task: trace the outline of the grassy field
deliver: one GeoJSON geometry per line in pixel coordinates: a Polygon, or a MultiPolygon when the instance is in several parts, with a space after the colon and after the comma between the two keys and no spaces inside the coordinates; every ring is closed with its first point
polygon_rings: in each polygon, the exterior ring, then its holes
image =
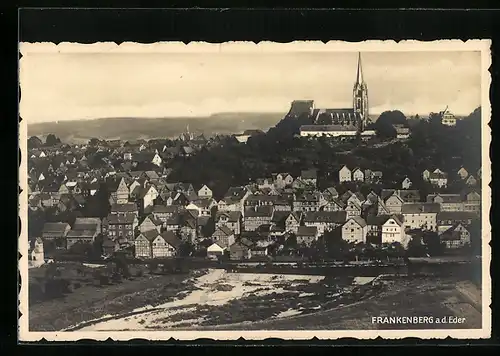
{"type": "MultiPolygon", "coordinates": [[[[138,308],[150,305],[154,306],[165,301],[172,300],[182,292],[187,292],[195,288],[192,283],[193,274],[153,275],[145,273],[141,276],[124,279],[120,282],[104,286],[95,285],[90,279],[82,280],[82,286],[76,290],[59,298],[33,303],[29,307],[29,325],[31,331],[53,331],[62,330],[83,322],[113,314],[126,313],[138,308]]],[[[205,272],[197,271],[198,275],[205,272]]]]}
{"type": "MultiPolygon", "coordinates": [[[[321,311],[308,315],[292,316],[287,318],[249,323],[215,326],[216,330],[298,330],[329,330],[412,329],[468,329],[481,328],[481,298],[480,289],[470,282],[447,278],[434,278],[428,277],[408,280],[404,278],[384,281],[385,287],[381,293],[371,298],[350,305],[340,306],[331,310],[321,311]],[[372,324],[372,317],[379,316],[431,316],[438,318],[453,316],[465,318],[465,324],[415,324],[410,326],[401,324],[372,324]]],[[[205,327],[200,329],[214,329],[214,325],[209,328],[205,327]]]]}

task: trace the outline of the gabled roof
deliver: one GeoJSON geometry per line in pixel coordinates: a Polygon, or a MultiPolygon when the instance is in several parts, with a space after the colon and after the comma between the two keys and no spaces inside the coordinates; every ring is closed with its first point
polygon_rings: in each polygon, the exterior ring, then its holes
{"type": "Polygon", "coordinates": [[[239,211],[218,211],[216,216],[218,220],[218,218],[223,215],[228,217],[228,221],[231,222],[238,222],[240,219],[242,215],[243,214],[239,211]]]}
{"type": "Polygon", "coordinates": [[[317,170],[315,169],[307,169],[309,170],[305,170],[301,171],[301,175],[300,175],[302,179],[306,180],[313,179],[317,179],[317,170]]]}
{"type": "Polygon", "coordinates": [[[354,216],[350,218],[345,222],[347,223],[352,220],[352,221],[356,222],[359,226],[364,227],[368,226],[367,225],[366,221],[360,216],[354,216]]]}
{"type": "Polygon", "coordinates": [[[221,234],[226,236],[230,236],[234,234],[234,232],[226,226],[218,226],[215,230],[213,234],[211,235],[217,235],[221,234]]]}
{"type": "Polygon", "coordinates": [[[166,242],[170,245],[176,249],[178,249],[182,243],[182,241],[171,231],[166,231],[162,233],[161,234],[161,235],[166,242]]]}
{"type": "Polygon", "coordinates": [[[179,206],[173,205],[168,206],[164,205],[154,205],[152,208],[152,213],[174,213],[179,212],[180,208],[179,206]]]}
{"type": "Polygon", "coordinates": [[[462,198],[460,194],[441,194],[437,193],[439,194],[429,194],[427,197],[427,202],[431,203],[432,202],[438,197],[440,197],[443,201],[443,203],[458,203],[462,202],[462,198]]]}

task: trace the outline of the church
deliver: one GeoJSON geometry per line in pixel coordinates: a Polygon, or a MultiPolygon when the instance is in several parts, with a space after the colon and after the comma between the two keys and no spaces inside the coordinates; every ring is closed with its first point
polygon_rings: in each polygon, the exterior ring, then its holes
{"type": "Polygon", "coordinates": [[[358,54],[358,62],[356,79],[353,90],[353,108],[327,109],[315,108],[314,100],[297,100],[292,102],[290,110],[288,114],[289,117],[297,117],[306,115],[312,122],[308,125],[304,125],[300,127],[300,135],[303,137],[315,137],[319,136],[334,137],[354,137],[359,134],[363,137],[368,138],[375,135],[374,130],[365,130],[370,121],[368,111],[368,93],[367,86],[363,78],[361,58],[361,54],[358,54]]]}

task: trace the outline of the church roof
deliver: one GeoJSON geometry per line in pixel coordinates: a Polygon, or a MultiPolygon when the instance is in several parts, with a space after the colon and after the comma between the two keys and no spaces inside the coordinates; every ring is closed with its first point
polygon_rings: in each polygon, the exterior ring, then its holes
{"type": "Polygon", "coordinates": [[[306,132],[307,131],[319,131],[323,132],[340,131],[357,131],[357,128],[353,125],[304,125],[300,127],[300,131],[306,132]]]}

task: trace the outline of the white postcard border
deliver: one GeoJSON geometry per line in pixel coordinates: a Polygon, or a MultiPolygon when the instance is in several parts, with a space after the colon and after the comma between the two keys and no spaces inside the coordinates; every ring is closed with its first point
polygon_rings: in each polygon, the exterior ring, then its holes
{"type": "Polygon", "coordinates": [[[482,256],[482,329],[404,330],[306,330],[286,331],[270,330],[248,331],[154,331],[90,332],[77,331],[69,332],[39,332],[29,331],[28,322],[28,264],[27,211],[28,207],[27,184],[27,120],[19,120],[19,146],[21,157],[19,176],[21,189],[18,208],[21,225],[18,242],[20,283],[18,337],[21,342],[39,341],[43,338],[47,341],[74,341],[83,339],[124,341],[136,339],[159,340],[194,340],[204,338],[219,340],[236,340],[241,337],[247,340],[262,340],[270,338],[278,338],[292,340],[308,340],[314,338],[329,340],[344,338],[373,339],[380,337],[387,339],[415,338],[426,339],[443,339],[449,337],[459,339],[472,339],[489,338],[491,334],[491,278],[490,274],[491,254],[491,228],[489,217],[491,202],[491,191],[489,186],[491,179],[491,162],[489,156],[489,151],[491,140],[491,130],[488,125],[491,117],[491,108],[489,96],[491,77],[489,70],[491,65],[490,40],[447,40],[424,42],[411,40],[396,42],[391,40],[383,41],[374,40],[356,43],[337,41],[331,41],[325,44],[318,41],[297,41],[285,44],[269,42],[228,42],[220,44],[212,44],[204,42],[191,42],[187,44],[180,42],[167,42],[152,44],[142,44],[127,42],[119,45],[115,43],[97,43],[90,45],[71,43],[21,43],[19,49],[22,54],[49,52],[91,53],[104,48],[110,52],[122,53],[127,52],[159,52],[254,51],[258,52],[275,51],[350,51],[354,52],[365,51],[480,51],[482,55],[482,100],[481,104],[482,112],[482,256]]]}

